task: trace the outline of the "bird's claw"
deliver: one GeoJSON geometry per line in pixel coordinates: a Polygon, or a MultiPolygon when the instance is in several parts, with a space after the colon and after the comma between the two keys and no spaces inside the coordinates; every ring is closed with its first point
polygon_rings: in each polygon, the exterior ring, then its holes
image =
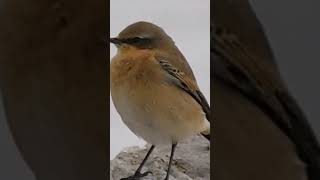
{"type": "Polygon", "coordinates": [[[132,176],[130,176],[126,178],[122,178],[119,180],[140,180],[140,178],[144,177],[150,174],[152,174],[152,172],[150,171],[146,171],[148,172],[145,172],[141,174],[140,172],[138,173],[136,173],[132,176]]]}

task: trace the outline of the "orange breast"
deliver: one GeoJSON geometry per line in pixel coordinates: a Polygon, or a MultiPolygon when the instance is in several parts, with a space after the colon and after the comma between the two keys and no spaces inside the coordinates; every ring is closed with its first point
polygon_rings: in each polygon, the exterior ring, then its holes
{"type": "Polygon", "coordinates": [[[154,58],[154,53],[150,50],[140,50],[132,48],[120,50],[118,54],[112,59],[111,66],[111,80],[112,86],[117,86],[126,85],[126,84],[133,87],[138,85],[141,83],[147,83],[156,79],[160,77],[159,72],[160,67],[157,63],[154,58]]]}

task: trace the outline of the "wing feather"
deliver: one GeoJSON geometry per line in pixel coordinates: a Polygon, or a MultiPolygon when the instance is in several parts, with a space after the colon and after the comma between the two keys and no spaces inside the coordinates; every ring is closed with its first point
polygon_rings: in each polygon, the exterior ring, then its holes
{"type": "Polygon", "coordinates": [[[210,121],[210,108],[208,103],[201,91],[199,89],[197,85],[194,80],[190,79],[185,73],[175,67],[167,61],[162,59],[157,59],[162,68],[173,78],[177,80],[176,83],[177,81],[176,85],[186,92],[198,102],[202,108],[205,114],[208,121],[210,121]]]}

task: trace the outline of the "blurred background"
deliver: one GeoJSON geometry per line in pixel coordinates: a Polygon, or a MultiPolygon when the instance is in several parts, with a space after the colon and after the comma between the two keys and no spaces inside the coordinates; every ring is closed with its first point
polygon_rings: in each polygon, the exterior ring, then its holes
{"type": "Polygon", "coordinates": [[[319,46],[320,38],[320,24],[318,20],[320,16],[320,1],[314,0],[306,0],[302,1],[298,0],[284,0],[280,1],[274,0],[251,0],[251,3],[257,15],[264,26],[265,31],[269,40],[278,64],[282,75],[292,93],[305,113],[313,128],[319,140],[320,138],[320,94],[320,73],[319,69],[320,65],[320,50],[319,46]]]}
{"type": "MultiPolygon", "coordinates": [[[[320,116],[319,106],[320,96],[319,97],[320,87],[319,80],[320,74],[319,69],[320,65],[319,58],[320,26],[318,21],[320,14],[320,1],[314,0],[285,0],[281,1],[275,0],[250,0],[259,18],[264,26],[283,76],[293,94],[296,98],[312,124],[318,136],[320,135],[320,121],[318,120],[320,116]]],[[[145,0],[111,0],[111,36],[116,36],[123,28],[132,23],[137,21],[144,20],[153,22],[163,27],[174,39],[181,50],[187,58],[195,73],[201,88],[205,95],[209,99],[209,4],[209,0],[174,0],[151,1],[145,0]]],[[[0,93],[0,180],[34,180],[34,177],[23,161],[15,146],[6,121],[0,93]]],[[[111,117],[111,135],[111,150],[110,159],[113,159],[116,154],[124,147],[135,145],[141,146],[145,143],[134,136],[122,123],[111,102],[110,101],[111,117]]],[[[111,46],[110,52],[112,57],[116,52],[116,49],[111,46]]],[[[0,0],[0,12],[1,8],[2,0],[0,0]]]]}
{"type": "MultiPolygon", "coordinates": [[[[110,33],[112,37],[117,36],[119,32],[132,23],[140,21],[146,21],[151,22],[163,28],[174,40],[179,49],[180,49],[187,59],[194,72],[201,90],[209,101],[210,97],[210,23],[210,0],[203,0],[199,1],[191,0],[164,0],[160,1],[140,0],[131,1],[129,0],[111,0],[110,13],[110,33]]],[[[122,122],[111,100],[110,103],[110,155],[110,159],[113,159],[124,147],[133,146],[142,146],[146,143],[142,139],[138,139],[122,122]]],[[[110,57],[112,57],[116,54],[116,50],[115,46],[111,45],[110,50],[110,57]]]]}

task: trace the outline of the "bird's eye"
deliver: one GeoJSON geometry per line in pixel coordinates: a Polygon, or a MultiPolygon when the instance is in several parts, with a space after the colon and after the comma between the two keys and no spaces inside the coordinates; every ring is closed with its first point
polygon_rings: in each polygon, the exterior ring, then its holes
{"type": "Polygon", "coordinates": [[[151,39],[143,37],[144,38],[140,37],[132,37],[134,38],[129,38],[124,40],[124,43],[129,44],[134,46],[138,46],[140,47],[149,45],[151,41],[151,39]]]}
{"type": "Polygon", "coordinates": [[[141,37],[135,37],[134,36],[133,41],[137,41],[136,42],[143,40],[142,39],[141,37]]]}
{"type": "Polygon", "coordinates": [[[138,43],[144,40],[143,39],[143,38],[138,37],[134,37],[133,39],[132,37],[132,43],[138,43]]]}
{"type": "Polygon", "coordinates": [[[133,38],[128,39],[127,38],[126,43],[135,45],[142,44],[147,41],[149,40],[147,38],[135,37],[133,38]]]}

